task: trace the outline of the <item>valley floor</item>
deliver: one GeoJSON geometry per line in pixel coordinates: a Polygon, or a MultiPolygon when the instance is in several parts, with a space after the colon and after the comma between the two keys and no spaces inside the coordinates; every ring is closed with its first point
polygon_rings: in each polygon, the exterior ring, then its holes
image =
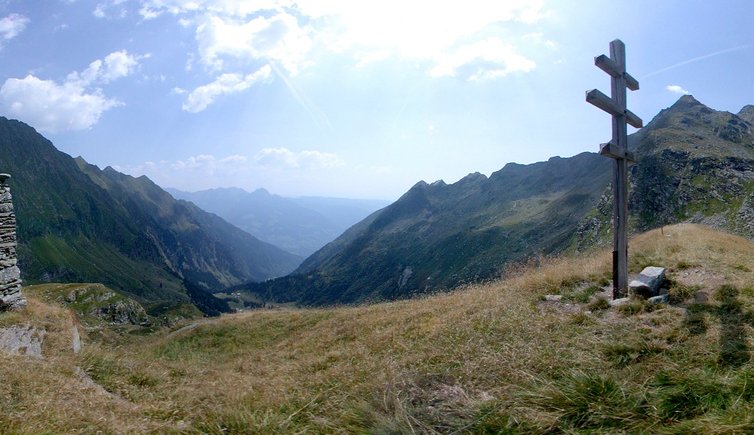
{"type": "Polygon", "coordinates": [[[680,225],[644,233],[631,241],[631,271],[637,272],[649,264],[670,268],[670,305],[648,305],[638,300],[618,308],[606,308],[590,294],[608,280],[611,266],[608,252],[534,262],[510,269],[508,279],[419,299],[365,306],[327,309],[288,309],[251,311],[202,322],[190,328],[152,331],[84,328],[70,309],[30,294],[26,311],[0,315],[0,328],[24,323],[46,330],[42,358],[0,354],[0,432],[338,433],[489,433],[612,432],[725,433],[754,431],[754,364],[751,360],[754,314],[754,242],[695,225],[680,225]],[[82,334],[83,350],[77,355],[70,349],[75,325],[82,334]],[[562,302],[544,302],[544,294],[563,294],[562,302]]]}

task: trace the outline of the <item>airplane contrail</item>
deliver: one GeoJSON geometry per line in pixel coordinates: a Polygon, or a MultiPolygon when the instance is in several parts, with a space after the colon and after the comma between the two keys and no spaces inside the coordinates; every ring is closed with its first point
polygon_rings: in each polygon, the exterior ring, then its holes
{"type": "Polygon", "coordinates": [[[671,65],[649,73],[643,76],[642,78],[646,78],[683,66],[703,60],[713,57],[732,52],[738,51],[752,47],[752,44],[748,44],[735,47],[725,49],[693,58],[671,65]]]}

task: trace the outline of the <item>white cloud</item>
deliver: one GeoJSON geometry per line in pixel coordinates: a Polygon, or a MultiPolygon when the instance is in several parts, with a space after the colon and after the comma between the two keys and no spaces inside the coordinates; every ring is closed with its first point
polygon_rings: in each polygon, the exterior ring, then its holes
{"type": "Polygon", "coordinates": [[[56,132],[68,130],[82,130],[90,128],[97,123],[104,112],[110,109],[125,104],[115,99],[107,98],[99,86],[133,73],[138,65],[139,56],[131,56],[125,50],[109,54],[104,60],[95,60],[82,72],[71,72],[62,83],[42,79],[30,74],[21,79],[15,78],[7,79],[0,89],[0,106],[9,114],[29,123],[42,132],[56,132]]]}
{"type": "Polygon", "coordinates": [[[254,157],[254,161],[261,166],[269,167],[290,168],[304,168],[308,167],[325,168],[331,168],[343,166],[345,163],[338,155],[331,153],[312,150],[307,150],[295,152],[283,147],[279,148],[265,148],[259,151],[254,157]]]}
{"type": "Polygon", "coordinates": [[[11,14],[0,19],[0,49],[2,46],[3,41],[9,41],[17,36],[25,29],[29,22],[28,18],[19,14],[11,14]]]}
{"type": "Polygon", "coordinates": [[[68,75],[67,82],[74,82],[79,84],[84,87],[96,83],[108,83],[123,77],[130,75],[136,71],[140,60],[149,57],[149,55],[138,56],[129,54],[125,49],[121,51],[113,52],[106,56],[104,60],[96,60],[90,63],[89,67],[82,72],[73,72],[68,75]]]}
{"type": "Polygon", "coordinates": [[[311,47],[311,41],[306,28],[299,26],[298,20],[290,14],[283,12],[270,17],[258,16],[247,21],[210,15],[197,27],[196,35],[200,57],[205,66],[215,70],[222,70],[226,60],[250,61],[274,61],[280,64],[291,74],[295,75],[306,61],[306,55],[311,47]]]}
{"type": "MultiPolygon", "coordinates": [[[[269,78],[271,74],[271,69],[269,65],[266,65],[255,72],[245,76],[235,73],[225,73],[221,75],[213,82],[198,87],[189,93],[182,107],[184,111],[195,113],[203,111],[220,96],[240,92],[247,89],[257,82],[265,80],[269,78]]],[[[173,90],[177,93],[181,92],[180,87],[173,90]]]]}
{"type": "Polygon", "coordinates": [[[502,77],[513,72],[528,72],[536,67],[535,62],[516,52],[515,48],[497,38],[492,38],[462,47],[450,53],[439,56],[435,67],[429,72],[432,77],[457,76],[461,71],[465,71],[469,80],[481,80],[502,77]]]}
{"type": "Polygon", "coordinates": [[[687,90],[678,85],[666,85],[665,89],[670,92],[682,95],[686,95],[691,93],[687,90]]]}
{"type": "Polygon", "coordinates": [[[487,0],[466,0],[461,8],[457,3],[431,0],[382,0],[378,2],[358,2],[351,0],[140,0],[140,15],[147,20],[166,14],[173,15],[181,26],[195,29],[196,50],[187,53],[186,71],[194,71],[200,65],[215,78],[212,82],[198,87],[189,93],[182,106],[184,111],[195,113],[203,111],[220,96],[244,91],[259,80],[268,78],[270,66],[283,81],[297,100],[324,125],[330,124],[306,103],[290,79],[314,64],[314,56],[341,53],[352,58],[356,69],[373,63],[396,59],[412,61],[434,77],[455,76],[474,81],[499,78],[515,72],[530,72],[537,64],[513,45],[514,41],[553,47],[554,43],[546,39],[542,33],[531,33],[529,25],[545,17],[544,0],[509,0],[494,2],[487,0]],[[517,39],[508,35],[516,33],[515,27],[527,30],[517,39]],[[501,34],[506,35],[506,43],[501,38],[501,34]]]}
{"type": "Polygon", "coordinates": [[[88,91],[76,83],[70,83],[58,84],[50,80],[42,80],[32,75],[21,79],[12,78],[7,80],[0,89],[0,102],[8,113],[29,123],[41,131],[48,132],[56,132],[66,130],[80,130],[87,129],[97,123],[103,112],[123,104],[119,101],[106,98],[99,89],[88,91]]]}
{"type": "Polygon", "coordinates": [[[100,78],[106,83],[130,75],[135,72],[141,59],[150,57],[149,54],[141,56],[128,55],[130,54],[125,50],[114,52],[105,57],[104,62],[105,67],[100,78]]]}

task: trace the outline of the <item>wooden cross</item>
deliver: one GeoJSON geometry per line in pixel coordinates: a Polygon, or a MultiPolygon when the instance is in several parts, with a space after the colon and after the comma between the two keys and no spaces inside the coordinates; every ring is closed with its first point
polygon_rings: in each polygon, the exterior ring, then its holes
{"type": "Polygon", "coordinates": [[[627,239],[628,197],[627,164],[635,161],[632,151],[628,151],[627,142],[627,123],[636,128],[643,128],[643,120],[626,108],[626,88],[634,91],[639,89],[639,82],[626,72],[625,63],[625,44],[617,39],[610,43],[610,57],[603,55],[595,57],[595,65],[611,76],[611,98],[597,90],[591,90],[586,92],[586,101],[612,115],[612,141],[601,145],[600,154],[615,159],[614,174],[612,186],[614,200],[613,209],[614,239],[613,264],[613,298],[618,299],[627,296],[628,284],[628,244],[627,239]]]}

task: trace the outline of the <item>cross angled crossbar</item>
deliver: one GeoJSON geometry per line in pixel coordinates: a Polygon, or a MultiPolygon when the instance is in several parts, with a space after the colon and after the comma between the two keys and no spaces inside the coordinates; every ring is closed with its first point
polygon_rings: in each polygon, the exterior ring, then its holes
{"type": "Polygon", "coordinates": [[[627,134],[627,124],[637,128],[643,127],[643,120],[626,108],[626,89],[639,90],[639,82],[625,71],[625,46],[621,40],[615,40],[610,43],[610,56],[601,55],[594,58],[595,65],[611,76],[611,93],[610,97],[595,89],[586,92],[586,101],[612,115],[612,140],[600,146],[600,154],[615,160],[612,185],[614,201],[613,208],[614,241],[613,262],[613,299],[625,297],[628,290],[628,247],[627,236],[628,198],[627,164],[635,161],[632,151],[628,151],[627,134]]]}

